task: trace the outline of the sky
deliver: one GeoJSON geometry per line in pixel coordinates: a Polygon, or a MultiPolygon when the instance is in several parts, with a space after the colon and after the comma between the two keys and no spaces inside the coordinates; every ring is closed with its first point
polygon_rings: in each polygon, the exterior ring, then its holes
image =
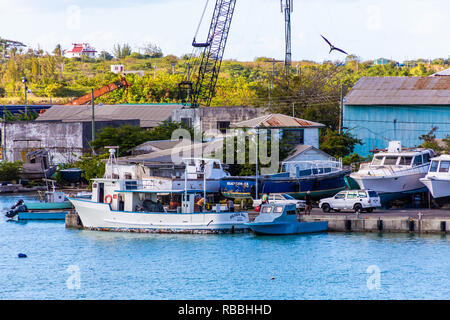
{"type": "MultiPolygon", "coordinates": [[[[132,0],[122,1],[100,0],[0,0],[0,37],[23,42],[28,46],[50,52],[60,43],[65,50],[73,43],[88,42],[99,52],[103,50],[111,52],[115,43],[127,43],[137,52],[146,42],[158,45],[165,54],[181,55],[192,52],[191,43],[207,0],[132,0]]],[[[450,5],[448,0],[293,0],[292,25],[292,61],[309,60],[320,62],[327,60],[345,60],[345,55],[335,51],[329,54],[329,47],[320,36],[322,34],[336,46],[359,57],[364,61],[382,57],[399,61],[421,58],[430,59],[450,56],[450,5]]],[[[250,62],[261,56],[279,59],[284,59],[285,52],[284,17],[280,10],[280,0],[237,0],[224,58],[250,62]]],[[[204,41],[211,17],[215,0],[210,0],[196,41],[204,41]]]]}

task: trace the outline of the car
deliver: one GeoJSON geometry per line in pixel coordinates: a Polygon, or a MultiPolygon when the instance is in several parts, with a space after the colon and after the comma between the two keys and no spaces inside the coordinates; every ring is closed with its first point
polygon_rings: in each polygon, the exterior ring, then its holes
{"type": "Polygon", "coordinates": [[[325,198],[320,200],[319,205],[323,212],[327,213],[331,211],[335,211],[338,212],[342,210],[353,210],[358,213],[365,211],[370,213],[376,208],[381,207],[381,203],[380,198],[376,192],[372,190],[348,190],[342,191],[338,193],[334,196],[329,198],[325,198]]]}
{"type": "MultiPolygon", "coordinates": [[[[305,209],[305,201],[296,199],[288,194],[284,193],[273,193],[268,196],[268,199],[269,203],[276,203],[274,204],[281,203],[285,204],[287,203],[291,203],[296,205],[297,210],[301,211],[305,209]]],[[[253,207],[255,208],[260,205],[261,205],[262,200],[260,199],[253,199],[253,207]]]]}

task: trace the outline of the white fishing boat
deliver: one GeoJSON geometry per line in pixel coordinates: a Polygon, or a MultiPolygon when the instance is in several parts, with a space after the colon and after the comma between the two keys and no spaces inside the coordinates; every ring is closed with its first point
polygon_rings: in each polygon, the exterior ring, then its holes
{"type": "Polygon", "coordinates": [[[361,164],[360,169],[349,176],[356,181],[361,189],[368,189],[376,191],[380,196],[382,202],[384,202],[404,196],[405,194],[426,191],[426,189],[420,180],[427,174],[431,158],[435,155],[434,151],[430,149],[419,148],[413,149],[402,149],[400,141],[391,141],[387,150],[375,154],[371,163],[361,164]]]}
{"type": "MultiPolygon", "coordinates": [[[[224,233],[244,232],[249,229],[245,224],[249,221],[247,212],[222,211],[220,205],[213,205],[210,211],[204,211],[200,208],[196,208],[195,201],[195,195],[203,192],[203,199],[207,198],[206,187],[201,190],[192,190],[187,187],[187,180],[188,174],[185,174],[185,190],[156,190],[146,189],[142,180],[126,179],[116,179],[107,176],[101,179],[94,179],[92,190],[92,199],[69,198],[77,212],[85,229],[104,231],[121,231],[159,233],[224,233]],[[171,207],[164,206],[160,201],[162,196],[168,196],[181,199],[179,206],[171,207]]],[[[113,155],[114,150],[109,150],[113,155]]]]}
{"type": "Polygon", "coordinates": [[[431,159],[432,161],[430,166],[428,172],[425,177],[420,179],[420,180],[427,188],[431,193],[434,198],[441,198],[450,196],[450,174],[449,170],[450,166],[450,155],[446,154],[431,159]]]}

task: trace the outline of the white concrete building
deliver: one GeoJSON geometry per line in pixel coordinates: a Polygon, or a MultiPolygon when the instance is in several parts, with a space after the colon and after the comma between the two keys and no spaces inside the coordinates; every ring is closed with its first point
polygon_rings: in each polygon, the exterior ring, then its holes
{"type": "Polygon", "coordinates": [[[111,72],[117,74],[122,73],[126,70],[125,69],[123,64],[114,64],[116,65],[111,65],[111,72]]]}
{"type": "Polygon", "coordinates": [[[87,56],[89,58],[95,58],[95,55],[97,51],[87,43],[75,44],[75,42],[72,46],[72,48],[64,51],[64,56],[67,58],[75,58],[83,56],[87,56]]]}

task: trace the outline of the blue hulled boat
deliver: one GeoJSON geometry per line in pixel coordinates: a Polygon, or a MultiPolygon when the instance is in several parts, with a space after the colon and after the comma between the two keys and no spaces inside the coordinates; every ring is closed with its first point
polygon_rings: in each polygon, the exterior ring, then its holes
{"type": "Polygon", "coordinates": [[[221,193],[226,197],[233,198],[255,198],[256,194],[256,182],[258,179],[258,194],[268,193],[286,193],[297,199],[303,199],[309,190],[313,199],[318,199],[333,195],[347,187],[344,178],[351,172],[342,168],[342,163],[337,161],[297,161],[283,163],[283,172],[271,175],[236,177],[225,177],[221,179],[220,184],[221,193]]]}
{"type": "Polygon", "coordinates": [[[326,221],[313,222],[297,221],[296,207],[295,204],[265,204],[261,206],[260,212],[253,222],[247,223],[246,224],[252,231],[258,234],[275,235],[297,234],[321,232],[328,230],[328,222],[326,221]]]}
{"type": "Polygon", "coordinates": [[[67,169],[63,169],[59,171],[59,172],[61,179],[70,183],[75,183],[81,181],[82,175],[82,170],[78,168],[69,168],[67,169]]]}

